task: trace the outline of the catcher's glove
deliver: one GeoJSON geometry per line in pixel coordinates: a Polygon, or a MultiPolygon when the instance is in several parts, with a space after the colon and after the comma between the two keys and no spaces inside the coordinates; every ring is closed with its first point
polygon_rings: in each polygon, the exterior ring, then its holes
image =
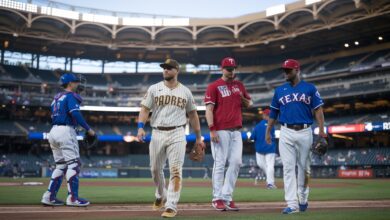
{"type": "Polygon", "coordinates": [[[203,161],[205,154],[205,145],[202,141],[201,143],[195,143],[195,144],[191,150],[189,154],[189,159],[196,162],[200,162],[203,161]]]}
{"type": "Polygon", "coordinates": [[[311,149],[312,153],[316,155],[321,156],[325,155],[328,149],[328,144],[325,138],[320,136],[313,142],[311,149]]]}
{"type": "Polygon", "coordinates": [[[84,136],[83,142],[86,149],[88,150],[92,149],[96,147],[98,143],[98,137],[95,133],[95,135],[90,135],[87,131],[84,136]]]}

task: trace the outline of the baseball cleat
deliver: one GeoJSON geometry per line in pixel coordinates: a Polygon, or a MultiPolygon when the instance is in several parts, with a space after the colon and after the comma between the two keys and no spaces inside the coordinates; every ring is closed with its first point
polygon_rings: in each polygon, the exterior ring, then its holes
{"type": "Polygon", "coordinates": [[[170,208],[168,208],[160,215],[164,218],[172,218],[176,216],[177,215],[177,211],[174,210],[170,208]]]}
{"type": "Polygon", "coordinates": [[[290,208],[291,207],[287,207],[283,209],[282,214],[290,214],[297,213],[300,211],[298,209],[290,208]]]}
{"type": "Polygon", "coordinates": [[[153,209],[155,211],[157,211],[161,209],[163,207],[166,200],[166,199],[161,198],[157,198],[153,204],[152,210],[153,209]]]}
{"type": "Polygon", "coordinates": [[[84,207],[88,206],[89,204],[90,206],[90,202],[82,198],[73,199],[71,195],[69,195],[67,199],[66,204],[67,206],[84,207]]]}
{"type": "Polygon", "coordinates": [[[41,203],[48,206],[61,206],[65,204],[64,202],[56,198],[50,199],[46,198],[42,198],[41,203]]]}
{"type": "Polygon", "coordinates": [[[212,202],[212,206],[217,210],[220,211],[224,211],[226,210],[226,206],[224,202],[222,201],[224,200],[216,200],[212,202]]]}
{"type": "Polygon", "coordinates": [[[239,208],[235,205],[234,201],[229,201],[231,202],[226,201],[228,202],[225,202],[226,209],[232,211],[239,211],[239,208]]]}
{"type": "Polygon", "coordinates": [[[273,184],[267,184],[267,187],[265,188],[270,189],[277,189],[277,186],[273,184]]]}
{"type": "Polygon", "coordinates": [[[305,212],[308,207],[308,203],[304,203],[306,204],[299,204],[299,211],[301,212],[305,212]]]}

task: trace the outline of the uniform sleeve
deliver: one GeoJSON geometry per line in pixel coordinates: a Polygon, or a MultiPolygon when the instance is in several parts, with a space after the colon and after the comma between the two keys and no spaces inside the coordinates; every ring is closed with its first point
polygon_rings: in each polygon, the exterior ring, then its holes
{"type": "Polygon", "coordinates": [[[313,87],[312,94],[312,98],[311,107],[312,109],[316,109],[323,105],[324,104],[319,92],[318,91],[314,85],[313,87]]]}
{"type": "Polygon", "coordinates": [[[149,109],[152,109],[153,105],[153,101],[154,97],[153,92],[153,88],[151,87],[150,86],[147,92],[144,96],[141,102],[141,106],[143,106],[149,109]]]}
{"type": "Polygon", "coordinates": [[[211,85],[208,86],[205,94],[204,101],[205,105],[211,104],[215,105],[217,100],[217,92],[216,87],[211,84],[211,85]]]}
{"type": "Polygon", "coordinates": [[[80,102],[72,95],[67,95],[66,100],[68,108],[68,113],[72,113],[74,111],[80,111],[80,102]]]}
{"type": "Polygon", "coordinates": [[[188,99],[187,97],[187,99],[188,101],[186,105],[186,112],[190,112],[197,109],[197,107],[193,96],[191,92],[189,90],[187,94],[188,99]]]}

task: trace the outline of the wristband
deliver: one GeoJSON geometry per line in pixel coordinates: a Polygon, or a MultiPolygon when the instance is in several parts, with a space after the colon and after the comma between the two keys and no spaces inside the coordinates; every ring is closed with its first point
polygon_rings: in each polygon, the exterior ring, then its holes
{"type": "Polygon", "coordinates": [[[145,125],[143,122],[138,122],[138,129],[142,128],[143,129],[145,125]]]}
{"type": "Polygon", "coordinates": [[[213,125],[210,125],[209,127],[210,131],[215,131],[216,129],[217,128],[213,125]]]}

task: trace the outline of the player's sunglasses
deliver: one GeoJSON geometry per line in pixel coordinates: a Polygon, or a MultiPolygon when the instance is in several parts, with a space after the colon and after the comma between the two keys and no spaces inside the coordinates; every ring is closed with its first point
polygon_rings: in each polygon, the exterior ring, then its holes
{"type": "Polygon", "coordinates": [[[228,71],[228,72],[232,72],[236,69],[233,67],[225,67],[224,69],[228,71]]]}
{"type": "Polygon", "coordinates": [[[167,66],[163,67],[164,71],[165,69],[168,70],[172,70],[174,68],[172,67],[168,67],[167,66]]]}
{"type": "Polygon", "coordinates": [[[292,73],[293,71],[293,69],[283,69],[286,74],[292,73]]]}

